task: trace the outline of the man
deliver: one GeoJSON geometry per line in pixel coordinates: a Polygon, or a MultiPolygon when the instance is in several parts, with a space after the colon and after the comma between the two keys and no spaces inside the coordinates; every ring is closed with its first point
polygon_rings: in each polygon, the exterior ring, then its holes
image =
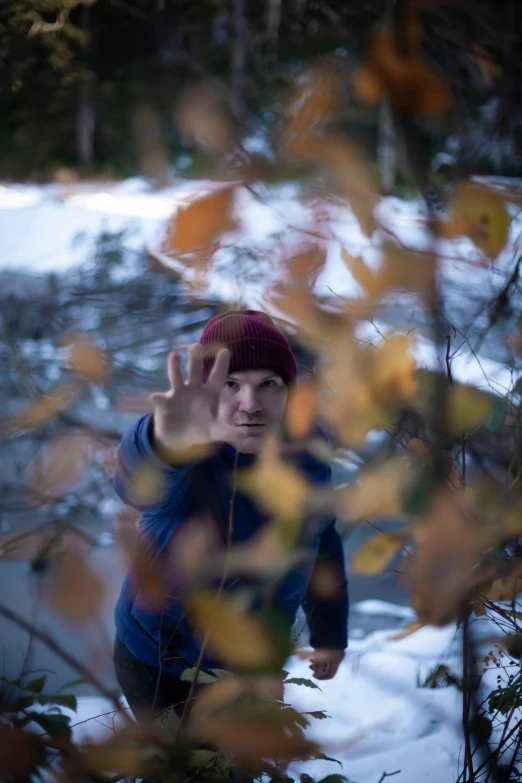
{"type": "MultiPolygon", "coordinates": [[[[143,513],[139,529],[160,559],[166,553],[174,535],[199,512],[210,513],[222,532],[227,528],[232,507],[232,545],[250,540],[269,520],[248,495],[234,489],[234,471],[252,465],[268,434],[282,431],[288,392],[297,375],[296,361],[287,339],[266,314],[250,310],[215,316],[206,325],[199,340],[190,350],[186,382],[178,353],[168,355],[169,392],[151,395],[154,411],[126,431],[119,450],[115,486],[120,498],[143,513]],[[132,476],[145,460],[162,475],[164,489],[160,499],[148,504],[133,497],[132,476]],[[169,464],[169,454],[179,441],[208,441],[217,444],[213,456],[188,464],[169,464]],[[209,349],[221,346],[216,355],[209,349]]],[[[181,712],[191,684],[179,678],[185,669],[198,665],[202,643],[192,631],[182,600],[173,598],[160,610],[151,610],[140,597],[131,573],[125,581],[115,611],[116,629],[115,664],[118,681],[134,713],[157,712],[171,705],[181,712]]],[[[342,542],[331,518],[318,523],[308,541],[306,562],[301,562],[282,581],[275,592],[276,607],[292,625],[300,604],[304,606],[310,630],[310,642],[316,651],[310,665],[317,679],[330,679],[336,674],[347,644],[348,601],[342,542]],[[337,582],[333,596],[311,592],[319,562],[337,582]]],[[[330,482],[330,469],[303,451],[297,463],[310,482],[320,485],[330,482]]],[[[219,665],[205,649],[201,663],[203,669],[219,665]]]]}

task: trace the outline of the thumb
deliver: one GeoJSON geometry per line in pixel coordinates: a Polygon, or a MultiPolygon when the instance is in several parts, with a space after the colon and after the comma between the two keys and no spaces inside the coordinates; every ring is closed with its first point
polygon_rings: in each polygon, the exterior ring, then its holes
{"type": "Polygon", "coordinates": [[[149,396],[149,400],[155,409],[159,410],[163,410],[167,407],[169,398],[168,394],[164,393],[154,393],[149,396]]]}

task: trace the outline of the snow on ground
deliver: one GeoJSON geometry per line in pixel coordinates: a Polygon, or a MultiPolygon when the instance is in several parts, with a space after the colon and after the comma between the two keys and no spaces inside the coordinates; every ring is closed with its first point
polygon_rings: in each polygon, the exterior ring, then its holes
{"type": "MultiPolygon", "coordinates": [[[[460,694],[455,687],[428,689],[417,687],[440,662],[456,660],[458,642],[454,625],[442,629],[424,628],[401,640],[393,640],[390,630],[374,632],[363,640],[351,640],[347,655],[334,679],[320,683],[321,690],[294,685],[287,686],[285,700],[303,712],[325,710],[330,717],[326,720],[312,720],[308,736],[322,743],[325,754],[342,762],[342,770],[336,762],[319,760],[292,765],[291,776],[306,772],[317,780],[331,773],[343,773],[351,783],[378,783],[383,772],[399,772],[394,777],[394,783],[450,783],[456,779],[462,740],[460,721],[460,694]]],[[[100,740],[120,725],[122,720],[115,719],[112,705],[101,697],[82,697],[79,701],[78,714],[71,713],[76,741],[100,740]]],[[[405,608],[378,601],[367,601],[365,608],[371,612],[386,612],[405,617],[405,608]]],[[[292,677],[309,677],[308,662],[295,657],[285,664],[292,677]]]]}
{"type": "MultiPolygon", "coordinates": [[[[350,647],[334,680],[319,682],[320,690],[293,684],[286,686],[285,700],[301,712],[324,710],[329,717],[323,721],[310,718],[309,737],[321,743],[324,753],[341,763],[342,769],[335,761],[319,760],[293,764],[289,771],[293,778],[307,772],[317,781],[328,774],[341,773],[352,783],[378,783],[383,773],[394,774],[394,783],[451,783],[457,779],[463,744],[461,721],[461,694],[456,687],[426,688],[419,686],[442,663],[459,678],[461,671],[461,639],[456,626],[451,624],[443,628],[424,627],[400,639],[395,631],[376,631],[362,639],[350,637],[350,647]]],[[[75,741],[101,740],[122,725],[122,720],[115,715],[113,705],[102,697],[81,697],[77,714],[64,710],[72,719],[75,741]]],[[[413,618],[412,609],[383,601],[367,600],[355,605],[358,613],[387,614],[400,619],[405,624],[413,618]]],[[[479,618],[471,626],[477,648],[483,656],[498,639],[498,630],[488,618],[479,618]]],[[[285,665],[291,676],[309,679],[308,661],[294,656],[285,665]]],[[[485,673],[482,684],[482,696],[487,695],[494,688],[498,670],[494,668],[485,673]]]]}

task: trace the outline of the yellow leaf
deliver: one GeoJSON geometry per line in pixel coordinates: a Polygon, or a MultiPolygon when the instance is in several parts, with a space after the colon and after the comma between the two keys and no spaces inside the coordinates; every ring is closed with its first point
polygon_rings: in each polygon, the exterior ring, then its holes
{"type": "Polygon", "coordinates": [[[291,436],[298,439],[305,438],[310,432],[311,427],[319,412],[320,404],[320,400],[319,391],[316,384],[309,382],[305,382],[293,387],[290,391],[286,411],[286,423],[291,436]]]}
{"type": "Polygon", "coordinates": [[[277,656],[267,627],[260,619],[242,611],[231,601],[223,597],[219,597],[207,592],[201,592],[192,596],[189,602],[189,611],[195,625],[203,638],[207,638],[209,649],[215,656],[233,669],[237,667],[257,668],[273,664],[277,656]]]}
{"type": "Polygon", "coordinates": [[[351,565],[352,572],[368,575],[375,575],[381,573],[389,564],[400,548],[405,537],[405,533],[383,533],[379,532],[366,541],[357,551],[354,556],[351,565]]]}
{"type": "Polygon", "coordinates": [[[491,588],[487,594],[487,598],[492,601],[496,602],[513,601],[522,591],[522,577],[509,577],[505,579],[499,579],[493,582],[491,588]]]}
{"type": "Polygon", "coordinates": [[[447,227],[447,233],[451,235],[466,234],[492,260],[496,259],[507,243],[511,221],[504,199],[495,191],[477,183],[463,181],[457,184],[450,206],[450,222],[447,227]]]}
{"type": "Polygon", "coordinates": [[[452,384],[447,390],[446,406],[447,426],[450,433],[456,435],[464,433],[483,422],[491,412],[493,405],[492,398],[471,386],[456,384],[452,384]]]}
{"type": "Polygon", "coordinates": [[[134,470],[129,479],[129,490],[130,496],[136,504],[153,504],[159,501],[165,489],[165,480],[164,475],[158,468],[144,459],[134,470]]]}
{"type": "Polygon", "coordinates": [[[424,455],[428,454],[428,448],[423,440],[415,437],[411,438],[407,445],[407,450],[420,455],[424,455]]]}
{"type": "Polygon", "coordinates": [[[170,251],[176,254],[181,254],[201,251],[208,252],[213,248],[219,235],[236,227],[231,215],[233,204],[234,187],[226,187],[204,198],[197,199],[185,207],[180,207],[176,213],[174,231],[170,240],[170,251]]]}
{"type": "Polygon", "coordinates": [[[284,518],[292,518],[301,516],[310,493],[310,485],[304,476],[294,467],[281,461],[278,455],[276,442],[272,439],[266,439],[260,458],[254,467],[248,470],[242,471],[240,478],[240,485],[243,490],[252,495],[272,514],[284,518]]]}
{"type": "Polygon", "coordinates": [[[390,640],[397,641],[401,640],[410,636],[425,626],[425,624],[417,621],[415,621],[407,624],[404,629],[388,637],[390,640]]]}
{"type": "Polygon", "coordinates": [[[339,500],[345,515],[352,521],[359,521],[379,517],[391,517],[398,516],[402,511],[402,498],[406,488],[411,480],[411,475],[404,460],[397,458],[389,460],[381,465],[364,470],[360,477],[359,482],[339,491],[339,500]]]}

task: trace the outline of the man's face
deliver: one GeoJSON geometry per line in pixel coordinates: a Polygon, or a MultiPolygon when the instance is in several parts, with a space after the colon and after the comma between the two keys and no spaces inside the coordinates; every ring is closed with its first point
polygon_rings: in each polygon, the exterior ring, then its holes
{"type": "Polygon", "coordinates": [[[282,425],[288,393],[286,385],[280,376],[269,370],[257,369],[237,372],[229,374],[222,390],[219,401],[217,420],[223,433],[223,439],[241,453],[248,454],[256,454],[260,449],[263,441],[267,434],[278,430],[282,425]]]}

